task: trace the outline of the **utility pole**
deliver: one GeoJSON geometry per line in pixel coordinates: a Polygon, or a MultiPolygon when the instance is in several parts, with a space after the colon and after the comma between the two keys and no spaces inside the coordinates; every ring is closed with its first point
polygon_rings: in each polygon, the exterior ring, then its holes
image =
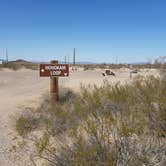
{"type": "Polygon", "coordinates": [[[6,62],[8,62],[8,51],[6,47],[6,62]]]}
{"type": "Polygon", "coordinates": [[[65,65],[66,63],[66,55],[65,57],[65,65]]]}
{"type": "Polygon", "coordinates": [[[75,48],[74,48],[73,61],[73,65],[75,65],[75,48]]]}
{"type": "Polygon", "coordinates": [[[118,56],[116,56],[116,66],[118,63],[118,56]]]}

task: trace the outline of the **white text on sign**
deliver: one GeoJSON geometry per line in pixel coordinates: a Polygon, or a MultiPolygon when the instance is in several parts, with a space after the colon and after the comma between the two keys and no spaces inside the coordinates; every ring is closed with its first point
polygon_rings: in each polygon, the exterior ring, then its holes
{"type": "Polygon", "coordinates": [[[66,66],[45,66],[45,70],[66,70],[66,66]]]}
{"type": "Polygon", "coordinates": [[[57,76],[61,74],[61,71],[50,71],[50,75],[53,76],[57,76]]]}

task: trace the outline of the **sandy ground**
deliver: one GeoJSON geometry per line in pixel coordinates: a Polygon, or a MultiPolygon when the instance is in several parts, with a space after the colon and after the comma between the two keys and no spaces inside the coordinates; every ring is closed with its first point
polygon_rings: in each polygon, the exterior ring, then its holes
{"type": "MultiPolygon", "coordinates": [[[[25,107],[36,107],[38,104],[43,94],[47,93],[49,90],[49,78],[43,78],[39,77],[39,72],[37,71],[22,69],[18,71],[13,71],[5,69],[0,72],[0,166],[14,166],[18,165],[17,159],[14,159],[10,151],[15,135],[14,126],[12,122],[11,117],[25,109],[25,107]]],[[[63,87],[69,88],[73,90],[78,92],[81,84],[86,85],[91,84],[95,84],[99,86],[102,85],[104,80],[112,81],[112,85],[118,82],[123,83],[131,81],[130,76],[130,71],[123,69],[124,70],[119,70],[113,71],[116,73],[116,77],[112,76],[108,76],[104,77],[102,75],[102,70],[84,71],[74,71],[70,72],[70,76],[66,78],[59,78],[59,85],[63,87]]],[[[144,70],[140,72],[143,75],[147,75],[152,74],[156,75],[157,71],[152,69],[151,71],[144,70]]],[[[28,164],[22,163],[23,166],[28,164]]]]}

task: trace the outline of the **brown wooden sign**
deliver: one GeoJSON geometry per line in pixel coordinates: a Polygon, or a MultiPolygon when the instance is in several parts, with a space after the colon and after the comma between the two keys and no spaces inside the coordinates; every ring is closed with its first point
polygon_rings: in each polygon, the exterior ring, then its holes
{"type": "Polygon", "coordinates": [[[69,76],[69,65],[67,64],[40,64],[40,77],[65,77],[69,76]]]}

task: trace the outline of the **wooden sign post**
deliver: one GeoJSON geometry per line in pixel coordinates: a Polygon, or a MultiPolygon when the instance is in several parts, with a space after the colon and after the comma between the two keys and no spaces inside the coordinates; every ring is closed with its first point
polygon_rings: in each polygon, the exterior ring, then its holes
{"type": "Polygon", "coordinates": [[[58,64],[58,61],[54,60],[52,60],[50,64],[40,64],[40,77],[50,77],[50,93],[52,102],[54,103],[59,100],[59,94],[58,81],[59,77],[65,77],[69,76],[69,65],[67,64],[58,64]]]}
{"type": "MultiPolygon", "coordinates": [[[[54,101],[52,102],[57,101],[59,100],[59,95],[58,91],[59,93],[58,82],[58,78],[56,77],[52,77],[51,75],[50,80],[50,87],[51,101],[54,101]]],[[[51,64],[55,65],[53,64],[58,64],[58,61],[53,60],[52,59],[51,64]]]]}

